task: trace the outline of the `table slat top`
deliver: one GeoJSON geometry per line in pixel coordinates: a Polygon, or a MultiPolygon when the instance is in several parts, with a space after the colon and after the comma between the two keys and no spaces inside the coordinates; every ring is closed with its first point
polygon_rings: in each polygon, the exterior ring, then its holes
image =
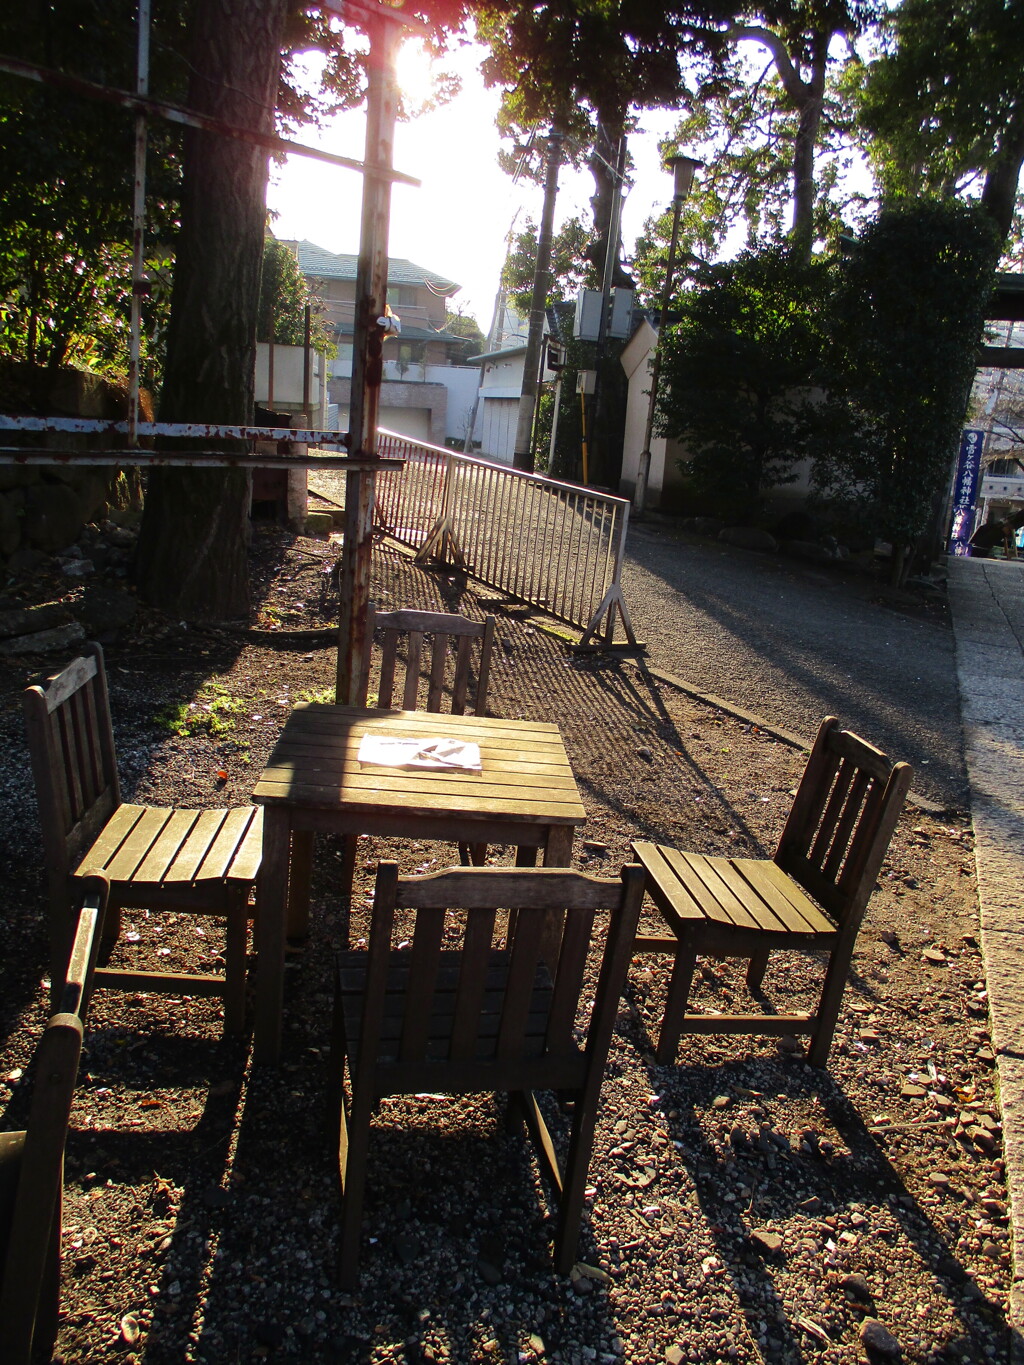
{"type": "Polygon", "coordinates": [[[550,723],[406,711],[378,711],[311,703],[295,706],[252,794],[257,804],[294,803],[321,808],[438,815],[445,813],[480,819],[510,818],[527,823],[577,825],[586,818],[558,727],[550,723]],[[406,769],[358,763],[359,740],[367,734],[415,738],[446,737],[479,744],[483,771],[476,773],[452,769],[406,769]]]}

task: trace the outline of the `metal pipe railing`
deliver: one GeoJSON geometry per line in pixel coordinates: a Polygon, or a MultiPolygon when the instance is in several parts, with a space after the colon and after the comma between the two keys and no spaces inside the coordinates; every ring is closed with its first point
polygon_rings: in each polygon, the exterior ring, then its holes
{"type": "Polygon", "coordinates": [[[404,461],[402,468],[379,475],[377,487],[377,520],[387,534],[429,558],[463,564],[475,578],[584,631],[583,641],[597,633],[605,616],[604,642],[614,641],[614,612],[619,611],[630,643],[636,643],[622,597],[620,580],[629,512],[628,500],[380,431],[378,453],[404,461]]]}

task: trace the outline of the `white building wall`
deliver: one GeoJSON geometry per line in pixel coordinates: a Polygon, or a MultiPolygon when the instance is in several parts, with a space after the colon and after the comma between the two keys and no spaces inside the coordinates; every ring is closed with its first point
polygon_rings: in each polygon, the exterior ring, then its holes
{"type": "Polygon", "coordinates": [[[413,440],[431,444],[431,410],[427,408],[403,407],[403,408],[383,406],[379,408],[378,426],[413,440]]]}
{"type": "Polygon", "coordinates": [[[519,398],[486,398],[482,394],[481,441],[480,455],[484,458],[510,465],[513,461],[518,418],[519,398]]]}
{"type": "MultiPolygon", "coordinates": [[[[270,378],[270,344],[257,343],[255,370],[255,401],[272,409],[279,404],[283,411],[299,411],[302,405],[304,369],[303,360],[304,348],[300,346],[273,345],[273,386],[271,391],[270,378]]],[[[312,348],[309,353],[310,375],[310,405],[312,410],[308,415],[312,424],[319,424],[323,396],[320,376],[321,358],[312,348]]]]}
{"type": "MultiPolygon", "coordinates": [[[[657,341],[657,333],[645,319],[622,352],[621,363],[626,373],[628,384],[622,467],[619,490],[622,495],[632,498],[637,481],[640,454],[643,449],[650,398],[651,366],[657,341]]],[[[651,463],[648,477],[647,504],[655,508],[660,504],[665,480],[666,439],[652,434],[651,445],[651,463]]]]}

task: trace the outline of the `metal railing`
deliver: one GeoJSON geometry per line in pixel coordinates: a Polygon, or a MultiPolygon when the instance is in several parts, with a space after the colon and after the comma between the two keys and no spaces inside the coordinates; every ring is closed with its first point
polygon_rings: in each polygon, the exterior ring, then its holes
{"type": "Polygon", "coordinates": [[[619,585],[630,509],[628,500],[428,445],[381,430],[377,449],[381,456],[402,459],[403,468],[381,473],[376,486],[377,520],[387,534],[417,550],[418,558],[463,565],[475,578],[578,628],[582,629],[581,645],[600,633],[604,644],[614,643],[615,614],[619,613],[629,644],[637,644],[619,585]]]}

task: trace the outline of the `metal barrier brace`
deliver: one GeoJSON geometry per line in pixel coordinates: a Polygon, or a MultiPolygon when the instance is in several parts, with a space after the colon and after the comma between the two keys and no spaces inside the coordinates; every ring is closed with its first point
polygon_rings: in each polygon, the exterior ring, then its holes
{"type": "Polygon", "coordinates": [[[630,506],[627,500],[411,440],[382,430],[378,442],[378,455],[403,460],[403,468],[380,473],[376,490],[378,524],[389,536],[417,550],[417,558],[463,567],[475,578],[582,630],[581,647],[600,637],[601,646],[614,645],[615,615],[620,615],[629,647],[638,646],[621,590],[620,580],[630,506]]]}

